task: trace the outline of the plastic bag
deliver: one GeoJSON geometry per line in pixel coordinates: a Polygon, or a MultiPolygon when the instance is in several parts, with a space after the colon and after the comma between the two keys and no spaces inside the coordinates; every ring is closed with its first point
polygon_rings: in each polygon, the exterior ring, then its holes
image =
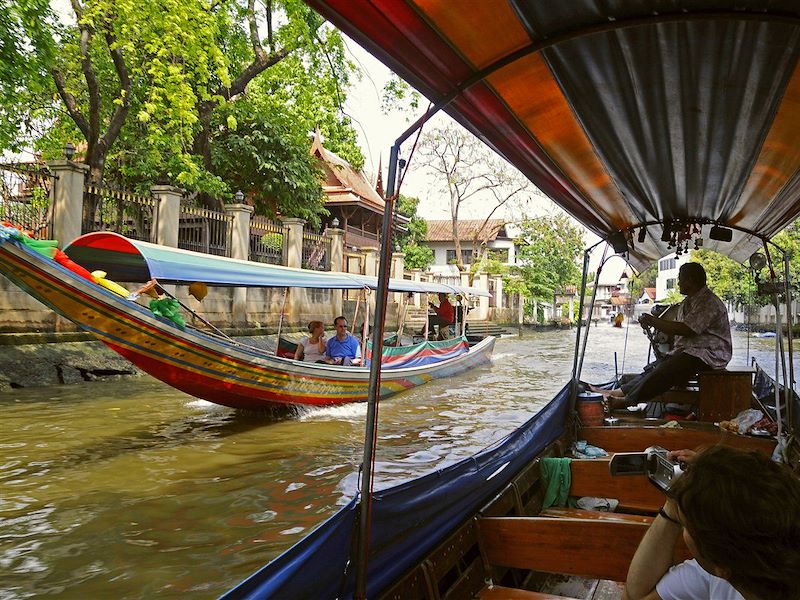
{"type": "Polygon", "coordinates": [[[738,433],[743,435],[748,432],[753,425],[764,417],[764,415],[762,411],[755,409],[746,409],[739,413],[733,420],[738,426],[738,433]]]}

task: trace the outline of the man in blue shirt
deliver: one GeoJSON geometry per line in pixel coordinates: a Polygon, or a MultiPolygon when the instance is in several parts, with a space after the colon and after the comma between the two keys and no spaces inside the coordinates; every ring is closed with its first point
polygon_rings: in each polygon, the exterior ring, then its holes
{"type": "Polygon", "coordinates": [[[331,364],[337,364],[348,366],[355,364],[360,364],[360,345],[358,340],[347,331],[348,324],[345,317],[339,316],[334,321],[336,336],[327,341],[326,352],[327,361],[331,364]]]}

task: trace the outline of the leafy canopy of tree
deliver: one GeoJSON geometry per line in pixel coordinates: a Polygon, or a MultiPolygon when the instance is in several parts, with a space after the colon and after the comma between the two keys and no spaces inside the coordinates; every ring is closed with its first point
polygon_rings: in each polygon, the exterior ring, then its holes
{"type": "Polygon", "coordinates": [[[628,287],[632,301],[636,302],[642,297],[645,288],[651,288],[656,286],[656,281],[658,273],[658,264],[654,263],[637,275],[631,276],[628,283],[628,287]]]}
{"type": "Polygon", "coordinates": [[[584,248],[583,231],[569,216],[559,213],[551,215],[525,219],[520,225],[521,232],[516,241],[517,270],[522,282],[520,289],[527,298],[551,302],[555,293],[569,285],[578,285],[581,273],[578,262],[584,248]]]}
{"type": "Polygon", "coordinates": [[[410,219],[407,232],[396,235],[395,239],[404,254],[404,263],[406,268],[426,270],[434,261],[434,255],[432,249],[423,243],[427,232],[427,224],[425,220],[417,215],[419,202],[418,198],[405,196],[400,194],[397,201],[396,209],[398,213],[410,219]]]}
{"type": "Polygon", "coordinates": [[[0,146],[7,150],[29,145],[43,151],[46,157],[60,157],[65,141],[76,143],[95,183],[105,179],[125,187],[147,188],[151,183],[170,183],[215,199],[230,199],[239,188],[264,209],[277,208],[287,215],[314,218],[322,212],[316,171],[308,154],[307,132],[319,127],[326,138],[326,146],[358,167],[364,162],[352,126],[339,109],[355,68],[346,58],[341,34],[300,0],[223,0],[213,3],[202,0],[159,0],[143,3],[132,0],[71,0],[72,13],[63,24],[52,12],[46,0],[13,0],[0,10],[3,69],[0,87],[0,146]],[[244,178],[241,173],[244,165],[256,168],[244,178]]]}

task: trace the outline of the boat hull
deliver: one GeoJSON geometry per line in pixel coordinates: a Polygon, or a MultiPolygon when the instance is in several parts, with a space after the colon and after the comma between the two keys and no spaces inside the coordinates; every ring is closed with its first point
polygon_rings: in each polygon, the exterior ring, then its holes
{"type": "MultiPolygon", "coordinates": [[[[367,368],[305,363],[269,355],[262,350],[190,329],[181,329],[169,321],[155,316],[147,309],[116,295],[10,240],[0,240],[0,272],[35,298],[87,331],[145,372],[175,388],[199,398],[234,408],[257,409],[291,405],[333,405],[365,401],[368,395],[369,372],[367,368]]],[[[411,368],[383,369],[381,378],[380,397],[386,398],[438,378],[451,377],[489,361],[494,345],[494,338],[487,338],[462,355],[436,364],[411,368]]]]}

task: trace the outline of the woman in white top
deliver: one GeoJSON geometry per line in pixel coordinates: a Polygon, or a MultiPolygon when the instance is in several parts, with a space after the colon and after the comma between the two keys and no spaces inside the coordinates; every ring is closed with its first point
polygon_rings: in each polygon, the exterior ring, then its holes
{"type": "Polygon", "coordinates": [[[303,338],[299,341],[295,355],[295,360],[303,360],[309,362],[315,362],[324,360],[325,356],[326,345],[324,335],[324,325],[322,321],[315,320],[308,323],[309,336],[303,338]]]}

